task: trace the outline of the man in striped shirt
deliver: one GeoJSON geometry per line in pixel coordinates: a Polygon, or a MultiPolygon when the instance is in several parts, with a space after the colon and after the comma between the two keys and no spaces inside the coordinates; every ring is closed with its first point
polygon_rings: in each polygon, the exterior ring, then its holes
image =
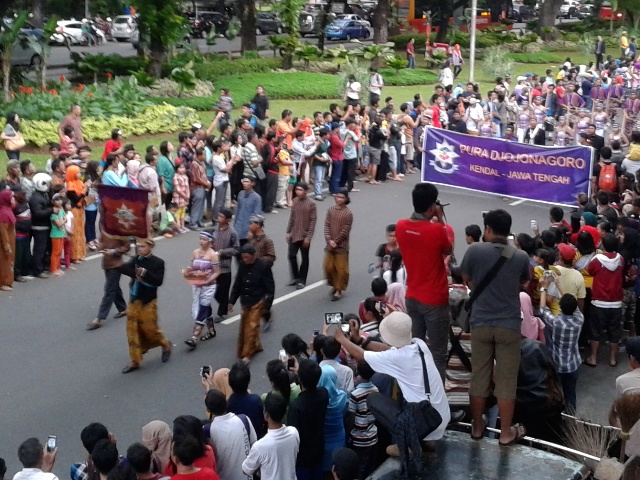
{"type": "Polygon", "coordinates": [[[294,197],[286,230],[286,241],[289,245],[288,250],[288,256],[292,279],[288,285],[295,286],[299,289],[305,288],[309,266],[309,255],[310,243],[314,233],[317,216],[315,203],[307,197],[308,185],[305,181],[299,181],[294,188],[294,197]],[[301,262],[298,267],[297,255],[299,250],[301,254],[301,262]]]}
{"type": "Polygon", "coordinates": [[[584,321],[582,314],[578,308],[577,299],[571,294],[564,294],[559,301],[561,312],[558,316],[553,315],[547,305],[546,293],[550,283],[549,278],[540,279],[540,305],[545,307],[542,310],[542,319],[551,333],[551,342],[550,346],[552,357],[561,381],[566,405],[569,410],[575,412],[576,408],[576,387],[578,375],[578,369],[582,361],[579,350],[578,341],[584,321]]]}
{"type": "Polygon", "coordinates": [[[375,419],[367,404],[367,400],[370,393],[378,392],[378,388],[369,381],[375,372],[367,362],[363,360],[357,363],[357,373],[362,381],[350,394],[349,399],[347,420],[349,427],[349,444],[359,456],[359,474],[358,478],[362,479],[367,478],[373,470],[374,448],[378,440],[375,419]]]}
{"type": "Polygon", "coordinates": [[[334,195],[335,205],[329,208],[325,217],[324,232],[326,244],[323,266],[327,282],[332,288],[330,293],[332,302],[340,299],[343,291],[347,289],[349,278],[349,265],[348,261],[350,232],[353,221],[353,214],[347,206],[350,202],[348,190],[342,189],[334,195]]]}

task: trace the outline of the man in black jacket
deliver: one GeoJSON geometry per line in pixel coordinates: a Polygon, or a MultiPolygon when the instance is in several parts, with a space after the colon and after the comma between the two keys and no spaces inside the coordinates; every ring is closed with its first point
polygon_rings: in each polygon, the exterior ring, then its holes
{"type": "Polygon", "coordinates": [[[50,237],[52,206],[49,191],[52,179],[47,173],[38,173],[33,178],[35,189],[29,201],[32,223],[31,231],[33,239],[33,265],[34,275],[43,279],[50,277],[45,271],[45,265],[48,265],[47,254],[51,252],[50,243],[50,237]]]}
{"type": "Polygon", "coordinates": [[[533,145],[545,145],[545,131],[543,126],[537,124],[537,120],[535,117],[531,117],[529,121],[529,128],[525,131],[524,142],[522,143],[533,145]]]}
{"type": "Polygon", "coordinates": [[[231,292],[229,302],[229,312],[233,312],[233,306],[239,298],[242,306],[237,349],[237,355],[243,362],[248,363],[253,355],[263,350],[259,337],[260,329],[260,321],[266,311],[269,311],[274,298],[275,288],[271,266],[265,260],[257,259],[255,246],[246,243],[240,250],[241,260],[231,292]]]}
{"type": "Polygon", "coordinates": [[[151,238],[139,240],[136,245],[138,254],[119,268],[121,273],[132,278],[130,285],[130,300],[127,310],[127,337],[131,362],[121,370],[123,374],[129,373],[139,368],[143,356],[149,349],[162,346],[162,362],[166,363],[169,359],[171,354],[171,343],[165,337],[162,330],[158,328],[157,303],[157,290],[163,283],[165,267],[162,259],[153,255],[152,251],[155,243],[151,238]]]}

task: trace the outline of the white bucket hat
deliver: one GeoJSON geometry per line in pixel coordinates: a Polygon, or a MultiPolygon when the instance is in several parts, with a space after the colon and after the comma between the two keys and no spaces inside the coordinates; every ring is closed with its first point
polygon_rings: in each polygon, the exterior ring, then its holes
{"type": "Polygon", "coordinates": [[[394,311],[382,320],[379,326],[379,332],[381,337],[384,342],[393,347],[399,348],[411,344],[412,340],[411,328],[412,324],[411,318],[408,314],[398,311],[394,311]]]}

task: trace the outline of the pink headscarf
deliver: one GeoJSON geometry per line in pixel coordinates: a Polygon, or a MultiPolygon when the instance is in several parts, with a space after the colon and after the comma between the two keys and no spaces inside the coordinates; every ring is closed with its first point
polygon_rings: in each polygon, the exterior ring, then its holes
{"type": "Polygon", "coordinates": [[[522,318],[521,331],[522,336],[533,340],[537,340],[545,344],[544,331],[544,325],[542,321],[533,315],[533,308],[530,296],[524,292],[520,292],[520,301],[522,318]]]}
{"type": "Polygon", "coordinates": [[[131,160],[127,161],[126,168],[129,182],[137,187],[139,186],[138,177],[139,169],[140,171],[141,162],[137,160],[131,160]]]}

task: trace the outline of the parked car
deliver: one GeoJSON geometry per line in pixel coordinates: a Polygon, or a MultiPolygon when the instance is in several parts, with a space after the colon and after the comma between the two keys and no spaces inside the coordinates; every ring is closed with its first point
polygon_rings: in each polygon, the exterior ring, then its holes
{"type": "MultiPolygon", "coordinates": [[[[53,43],[70,45],[74,44],[81,45],[86,45],[88,42],[86,37],[82,30],[83,22],[75,20],[61,20],[57,22],[56,32],[51,36],[50,41],[53,43]]],[[[103,32],[99,29],[95,29],[96,41],[98,45],[106,42],[106,38],[103,32]]]]}
{"type": "Polygon", "coordinates": [[[561,5],[560,10],[558,16],[568,19],[575,15],[580,3],[574,0],[569,0],[561,5]]]}
{"type": "MultiPolygon", "coordinates": [[[[12,65],[15,66],[38,67],[42,64],[43,59],[27,42],[25,38],[20,38],[14,45],[12,56],[12,65]]],[[[30,34],[23,33],[20,36],[25,37],[30,34]]]]}
{"type": "Polygon", "coordinates": [[[520,4],[515,4],[514,2],[513,7],[512,14],[511,18],[516,22],[520,23],[525,22],[532,19],[536,17],[536,13],[533,7],[528,6],[520,4]]]}
{"type": "Polygon", "coordinates": [[[120,42],[131,41],[134,33],[137,29],[136,15],[120,15],[113,18],[111,29],[111,35],[116,41],[120,42]]]}
{"type": "Polygon", "coordinates": [[[578,8],[576,13],[576,17],[579,19],[583,19],[592,18],[595,12],[595,8],[594,5],[593,5],[587,4],[589,5],[583,5],[578,8]]]}
{"type": "Polygon", "coordinates": [[[199,11],[196,16],[189,17],[189,21],[191,25],[191,30],[194,37],[203,38],[208,35],[212,28],[212,26],[215,27],[216,34],[224,35],[228,29],[229,21],[226,16],[221,13],[213,11],[199,11]]]}
{"type": "Polygon", "coordinates": [[[342,40],[349,41],[352,39],[367,39],[370,35],[369,29],[363,22],[354,20],[335,20],[332,24],[328,25],[325,30],[325,38],[328,40],[342,40]]]}
{"type": "Polygon", "coordinates": [[[283,32],[284,28],[283,23],[274,15],[267,13],[261,12],[256,14],[256,34],[265,34],[270,32],[274,32],[279,34],[283,32]]]}
{"type": "Polygon", "coordinates": [[[342,20],[353,20],[358,21],[362,23],[367,27],[370,28],[371,26],[370,22],[358,15],[354,14],[343,14],[337,16],[337,19],[342,20]]]}
{"type": "MultiPolygon", "coordinates": [[[[300,30],[300,34],[303,38],[306,35],[317,35],[321,32],[322,26],[322,19],[323,11],[316,11],[312,12],[302,12],[299,17],[300,30]]],[[[335,19],[335,15],[331,13],[328,14],[327,24],[331,23],[335,19]]]]}

